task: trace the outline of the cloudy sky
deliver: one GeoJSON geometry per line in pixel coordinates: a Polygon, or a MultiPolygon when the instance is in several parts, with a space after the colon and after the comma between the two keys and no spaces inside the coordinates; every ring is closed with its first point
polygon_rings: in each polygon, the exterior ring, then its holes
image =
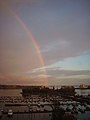
{"type": "Polygon", "coordinates": [[[0,84],[15,84],[36,85],[69,85],[90,84],[90,0],[2,0],[0,3],[0,84]]]}

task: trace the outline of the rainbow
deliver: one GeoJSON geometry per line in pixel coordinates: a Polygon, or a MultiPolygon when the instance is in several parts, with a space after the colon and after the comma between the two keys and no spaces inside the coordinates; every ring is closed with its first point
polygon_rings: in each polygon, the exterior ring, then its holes
{"type": "Polygon", "coordinates": [[[13,11],[9,8],[8,8],[10,12],[15,18],[17,21],[26,32],[26,34],[27,34],[29,38],[32,42],[35,48],[39,59],[41,64],[44,69],[43,71],[46,77],[47,78],[44,78],[46,81],[45,85],[48,85],[47,74],[45,67],[45,63],[42,55],[40,51],[40,48],[37,42],[32,33],[27,27],[20,17],[13,11]]]}

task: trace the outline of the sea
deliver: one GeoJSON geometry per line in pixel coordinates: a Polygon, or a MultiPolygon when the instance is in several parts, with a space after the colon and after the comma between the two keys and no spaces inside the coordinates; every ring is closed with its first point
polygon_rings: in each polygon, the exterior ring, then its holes
{"type": "MultiPolygon", "coordinates": [[[[0,96],[22,96],[21,91],[22,93],[22,89],[0,89],[0,96]]],[[[75,89],[76,94],[79,95],[90,95],[90,89],[75,89]]]]}

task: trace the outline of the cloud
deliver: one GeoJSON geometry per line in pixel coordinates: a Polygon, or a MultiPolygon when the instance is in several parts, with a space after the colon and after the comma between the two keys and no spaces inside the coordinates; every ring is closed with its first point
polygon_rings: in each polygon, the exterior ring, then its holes
{"type": "Polygon", "coordinates": [[[39,78],[49,78],[53,76],[50,75],[40,74],[36,77],[39,78]]]}
{"type": "Polygon", "coordinates": [[[47,74],[43,74],[41,70],[39,72],[39,70],[33,73],[27,73],[29,74],[25,73],[20,75],[4,75],[0,74],[0,82],[3,84],[20,84],[35,85],[64,85],[62,84],[66,85],[64,84],[68,85],[72,84],[75,85],[80,84],[84,83],[82,84],[88,84],[89,86],[90,82],[90,70],[76,70],[78,71],[74,70],[63,70],[57,67],[58,68],[52,69],[54,68],[47,68],[47,74]]]}
{"type": "Polygon", "coordinates": [[[40,76],[38,75],[43,76],[48,76],[46,77],[50,76],[58,78],[59,77],[65,77],[63,78],[68,77],[66,78],[71,77],[71,78],[74,77],[72,78],[78,77],[79,79],[79,76],[85,76],[85,78],[88,78],[90,75],[90,70],[75,70],[61,69],[60,67],[56,67],[48,66],[44,68],[45,67],[43,67],[35,69],[30,72],[25,73],[32,76],[40,76]],[[43,71],[46,70],[47,75],[43,74],[42,75],[42,71],[43,71]]]}
{"type": "Polygon", "coordinates": [[[68,70],[62,69],[59,67],[53,67],[49,66],[44,69],[46,69],[47,73],[48,74],[43,76],[42,74],[41,74],[43,69],[45,68],[41,68],[38,69],[33,73],[30,74],[34,76],[40,76],[38,77],[42,78],[47,76],[48,80],[48,84],[51,85],[79,85],[83,83],[83,84],[87,84],[90,85],[90,70],[68,70]]]}
{"type": "MultiPolygon", "coordinates": [[[[36,76],[29,76],[25,75],[27,76],[23,75],[17,75],[19,76],[15,75],[17,76],[13,75],[0,75],[0,83],[3,84],[14,84],[27,85],[47,85],[48,82],[45,76],[44,75],[36,76]]],[[[49,76],[48,75],[48,77],[49,77],[49,76]]]]}
{"type": "MultiPolygon", "coordinates": [[[[1,22],[0,31],[0,73],[2,73],[2,75],[0,75],[0,83],[13,83],[17,83],[15,84],[22,83],[39,84],[43,83],[47,76],[49,83],[58,84],[64,83],[69,80],[76,81],[78,82],[82,77],[82,82],[87,81],[87,79],[89,83],[89,77],[90,71],[86,68],[90,69],[89,62],[89,60],[83,59],[87,57],[85,56],[79,60],[79,62],[74,61],[75,57],[80,56],[84,54],[86,54],[90,55],[90,29],[89,25],[90,17],[89,13],[90,9],[90,4],[89,0],[85,0],[81,1],[76,0],[71,2],[71,0],[66,1],[60,0],[25,0],[6,0],[8,1],[2,0],[4,1],[0,1],[0,24],[1,22]],[[41,67],[42,65],[36,50],[33,46],[32,42],[28,37],[25,31],[17,21],[6,8],[10,7],[24,23],[27,26],[28,30],[31,30],[37,42],[40,49],[39,53],[42,53],[43,58],[45,62],[46,67],[41,67]],[[74,59],[68,63],[68,68],[65,59],[72,57],[74,59]],[[80,68],[86,69],[87,70],[77,70],[80,68]],[[61,61],[63,61],[63,65],[59,65],[61,61]],[[46,69],[47,74],[43,73],[46,69]],[[71,64],[71,70],[68,70],[70,67],[71,64]],[[75,71],[75,66],[76,66],[76,70],[75,71]],[[72,66],[73,68],[74,70],[72,70],[72,66]]],[[[86,58],[89,59],[90,57],[86,58]]]]}

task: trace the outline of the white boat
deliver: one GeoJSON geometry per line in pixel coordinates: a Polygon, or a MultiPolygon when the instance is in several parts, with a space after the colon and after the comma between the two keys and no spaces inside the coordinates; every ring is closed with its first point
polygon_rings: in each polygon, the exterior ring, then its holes
{"type": "Polygon", "coordinates": [[[37,105],[39,108],[41,104],[39,103],[37,105]]]}
{"type": "Polygon", "coordinates": [[[12,109],[9,109],[8,112],[8,116],[12,116],[13,114],[13,113],[12,109]]]}
{"type": "Polygon", "coordinates": [[[2,112],[4,111],[2,106],[0,109],[1,113],[2,112]]]}
{"type": "Polygon", "coordinates": [[[38,107],[36,111],[39,112],[40,110],[38,107]]]}

